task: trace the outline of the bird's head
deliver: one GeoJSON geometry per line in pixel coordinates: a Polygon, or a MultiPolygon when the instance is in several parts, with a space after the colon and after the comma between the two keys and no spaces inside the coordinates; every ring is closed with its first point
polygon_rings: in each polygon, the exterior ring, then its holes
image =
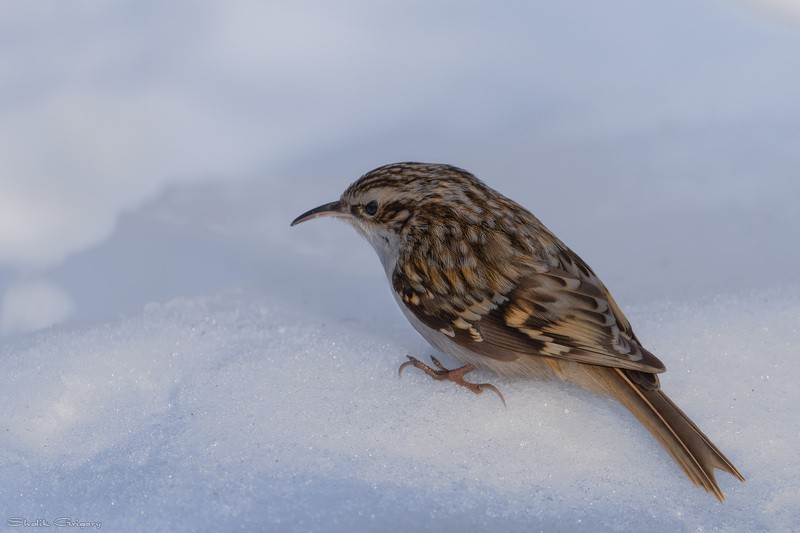
{"type": "Polygon", "coordinates": [[[446,164],[397,163],[380,167],[364,175],[346,189],[339,200],[322,205],[301,215],[292,222],[292,226],[318,217],[331,216],[345,220],[356,228],[372,245],[378,254],[388,275],[392,272],[400,254],[413,250],[417,259],[440,263],[443,268],[449,269],[465,267],[474,268],[483,261],[488,265],[501,261],[512,269],[513,256],[533,253],[528,240],[517,238],[521,232],[533,227],[535,219],[525,209],[490,188],[467,171],[446,164]]]}

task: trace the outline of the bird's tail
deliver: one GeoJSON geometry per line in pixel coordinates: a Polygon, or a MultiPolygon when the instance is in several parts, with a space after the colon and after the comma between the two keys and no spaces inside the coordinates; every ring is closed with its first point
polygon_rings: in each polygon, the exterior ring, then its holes
{"type": "Polygon", "coordinates": [[[731,474],[741,481],[746,481],[738,470],[693,422],[661,390],[647,390],[634,383],[623,369],[595,367],[595,377],[602,387],[625,405],[665,448],[693,482],[723,501],[724,496],[715,479],[714,469],[718,468],[731,474]]]}

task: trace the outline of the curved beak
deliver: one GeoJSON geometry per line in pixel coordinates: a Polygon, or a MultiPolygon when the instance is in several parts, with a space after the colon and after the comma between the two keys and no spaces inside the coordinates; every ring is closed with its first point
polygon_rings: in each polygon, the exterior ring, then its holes
{"type": "Polygon", "coordinates": [[[341,202],[336,201],[330,203],[324,204],[308,211],[297,217],[289,226],[294,226],[303,222],[316,218],[330,216],[344,216],[350,214],[342,210],[341,202]]]}

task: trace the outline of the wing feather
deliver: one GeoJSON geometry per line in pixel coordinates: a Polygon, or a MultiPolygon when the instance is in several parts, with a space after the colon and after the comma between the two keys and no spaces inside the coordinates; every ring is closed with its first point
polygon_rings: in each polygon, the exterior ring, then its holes
{"type": "MultiPolygon", "coordinates": [[[[524,273],[512,289],[505,294],[487,294],[473,300],[454,303],[439,295],[429,292],[420,294],[410,286],[405,286],[399,276],[393,276],[393,284],[402,301],[419,320],[433,329],[444,332],[460,345],[474,352],[502,361],[511,361],[523,357],[541,356],[630,370],[635,380],[638,373],[650,374],[662,372],[666,369],[659,359],[641,346],[629,323],[602,283],[577,255],[567,249],[558,265],[545,268],[540,264],[524,273]]],[[[657,385],[656,376],[640,376],[644,380],[657,385]]]]}

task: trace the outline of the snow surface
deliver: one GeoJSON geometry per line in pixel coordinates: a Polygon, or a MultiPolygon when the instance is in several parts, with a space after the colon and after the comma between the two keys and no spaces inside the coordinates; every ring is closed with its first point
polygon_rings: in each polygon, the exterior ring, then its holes
{"type": "Polygon", "coordinates": [[[26,517],[63,515],[101,521],[111,529],[196,529],[271,528],[292,530],[321,529],[595,529],[789,529],[798,519],[797,383],[800,379],[793,340],[800,330],[800,292],[770,292],[684,304],[661,304],[631,309],[630,316],[656,353],[670,354],[664,385],[750,479],[744,485],[724,474],[719,481],[729,500],[723,505],[690,484],[644,429],[620,406],[565,384],[502,380],[484,374],[505,392],[507,409],[492,394],[478,397],[410,371],[400,380],[395,374],[403,353],[427,354],[428,348],[392,310],[370,302],[354,317],[308,311],[305,303],[290,304],[251,287],[149,305],[135,316],[82,328],[38,334],[21,342],[5,357],[11,383],[1,391],[5,508],[26,517]]]}
{"type": "Polygon", "coordinates": [[[107,530],[655,530],[794,530],[800,523],[800,455],[798,336],[800,332],[800,100],[800,33],[795,2],[771,2],[768,9],[713,1],[649,3],[617,0],[601,4],[420,2],[400,8],[368,2],[319,3],[195,2],[190,7],[158,2],[9,3],[0,19],[3,98],[0,105],[0,377],[0,518],[99,520],[107,530]],[[348,226],[329,220],[288,228],[296,214],[337,197],[359,175],[381,164],[400,160],[446,161],[466,168],[530,209],[596,269],[618,299],[644,343],[666,363],[663,387],[749,479],[745,484],[719,472],[725,504],[696,488],[623,407],[567,384],[507,380],[477,372],[504,392],[507,409],[492,394],[477,396],[409,370],[400,380],[395,374],[406,353],[424,357],[433,352],[397,310],[375,253],[348,226]]]}

